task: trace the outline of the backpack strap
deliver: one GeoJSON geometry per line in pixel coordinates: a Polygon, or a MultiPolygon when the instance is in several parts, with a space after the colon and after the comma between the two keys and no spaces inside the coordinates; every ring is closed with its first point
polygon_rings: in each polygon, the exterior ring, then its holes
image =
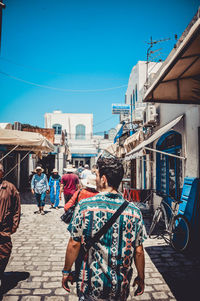
{"type": "Polygon", "coordinates": [[[76,198],[74,205],[76,206],[78,202],[79,195],[82,189],[79,189],[79,191],[76,198]]]}

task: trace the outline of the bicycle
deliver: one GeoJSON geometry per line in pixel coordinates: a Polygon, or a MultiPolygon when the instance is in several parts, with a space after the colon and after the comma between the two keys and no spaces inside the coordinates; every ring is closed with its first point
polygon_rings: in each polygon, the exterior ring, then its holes
{"type": "Polygon", "coordinates": [[[170,199],[175,203],[174,208],[171,207],[163,198],[160,204],[156,210],[155,211],[149,231],[149,237],[151,238],[153,232],[158,225],[160,226],[161,232],[155,236],[157,237],[161,236],[162,238],[176,250],[181,252],[184,251],[187,247],[189,242],[190,236],[190,230],[189,223],[185,216],[184,216],[180,214],[177,215],[177,206],[183,202],[179,200],[179,201],[174,199],[170,197],[170,199]],[[168,218],[166,208],[168,208],[170,213],[168,218]]]}

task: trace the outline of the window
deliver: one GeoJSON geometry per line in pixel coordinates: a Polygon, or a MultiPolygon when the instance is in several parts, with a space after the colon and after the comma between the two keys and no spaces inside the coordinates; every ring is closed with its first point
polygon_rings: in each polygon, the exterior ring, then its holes
{"type": "Polygon", "coordinates": [[[57,134],[61,134],[62,132],[62,126],[59,124],[55,124],[51,127],[54,129],[56,135],[57,134]]]}
{"type": "Polygon", "coordinates": [[[137,87],[137,83],[135,86],[135,99],[137,103],[138,98],[137,87]]]}
{"type": "Polygon", "coordinates": [[[135,110],[135,91],[133,89],[133,93],[132,100],[133,110],[135,110]]]}
{"type": "Polygon", "coordinates": [[[133,110],[135,110],[135,92],[133,95],[133,110]]]}
{"type": "Polygon", "coordinates": [[[77,139],[81,140],[85,139],[85,126],[82,124],[78,124],[76,127],[76,139],[79,140],[77,139]]]}

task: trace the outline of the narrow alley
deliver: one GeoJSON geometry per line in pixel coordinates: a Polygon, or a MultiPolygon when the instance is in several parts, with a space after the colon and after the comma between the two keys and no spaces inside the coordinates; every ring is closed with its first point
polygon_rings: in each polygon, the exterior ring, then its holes
{"type": "MultiPolygon", "coordinates": [[[[9,263],[7,267],[3,284],[2,301],[41,301],[46,300],[63,301],[67,300],[72,301],[77,301],[75,285],[72,286],[71,294],[66,293],[61,285],[62,271],[66,247],[69,237],[65,224],[60,220],[60,216],[63,212],[63,202],[61,202],[59,210],[50,209],[50,204],[45,205],[45,216],[35,214],[37,208],[31,195],[24,194],[22,197],[22,213],[20,225],[18,230],[13,236],[13,251],[9,263]]],[[[128,300],[170,300],[168,301],[176,300],[180,301],[195,300],[195,294],[198,289],[198,274],[200,271],[200,259],[181,254],[176,252],[161,239],[148,239],[144,242],[146,257],[145,291],[142,296],[134,297],[134,291],[132,287],[128,300]]],[[[151,221],[149,212],[144,212],[143,214],[147,232],[151,221]]]]}

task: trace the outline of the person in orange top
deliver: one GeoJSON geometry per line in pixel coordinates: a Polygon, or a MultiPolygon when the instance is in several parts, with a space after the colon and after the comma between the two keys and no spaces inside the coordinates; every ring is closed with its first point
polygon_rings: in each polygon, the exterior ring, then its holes
{"type": "Polygon", "coordinates": [[[92,174],[91,175],[87,175],[89,176],[85,179],[82,179],[81,182],[83,186],[83,188],[77,190],[73,195],[69,201],[65,204],[64,209],[66,211],[74,205],[76,201],[78,195],[78,202],[82,199],[84,199],[89,198],[94,196],[99,193],[98,192],[96,189],[96,175],[92,174]]]}

